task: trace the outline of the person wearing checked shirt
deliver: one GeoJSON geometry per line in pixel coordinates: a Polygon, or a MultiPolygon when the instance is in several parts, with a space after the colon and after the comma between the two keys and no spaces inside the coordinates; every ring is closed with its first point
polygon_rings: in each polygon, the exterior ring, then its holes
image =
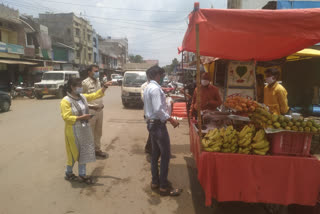
{"type": "Polygon", "coordinates": [[[156,65],[147,70],[147,75],[150,82],[144,91],[144,110],[145,116],[147,123],[147,128],[149,132],[151,139],[152,148],[151,163],[151,170],[152,176],[151,189],[159,191],[161,196],[178,196],[182,193],[182,189],[173,189],[171,184],[168,180],[168,175],[169,163],[171,154],[170,149],[170,140],[168,132],[166,125],[166,122],[170,122],[175,129],[180,123],[170,117],[167,106],[166,101],[166,97],[160,86],[164,78],[165,70],[156,65]],[[158,162],[161,155],[160,169],[160,173],[159,175],[158,162]]]}

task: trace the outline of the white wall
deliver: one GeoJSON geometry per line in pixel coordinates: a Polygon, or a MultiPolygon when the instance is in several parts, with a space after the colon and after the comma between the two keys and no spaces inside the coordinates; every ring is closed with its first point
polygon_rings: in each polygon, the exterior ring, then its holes
{"type": "Polygon", "coordinates": [[[241,9],[260,9],[264,6],[270,1],[268,0],[242,0],[241,3],[241,9]]]}

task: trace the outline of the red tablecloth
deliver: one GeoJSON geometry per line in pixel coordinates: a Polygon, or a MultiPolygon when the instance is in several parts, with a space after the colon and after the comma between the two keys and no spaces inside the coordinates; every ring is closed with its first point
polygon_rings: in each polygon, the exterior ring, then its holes
{"type": "Polygon", "coordinates": [[[320,162],[315,158],[311,158],[284,156],[263,156],[221,153],[201,152],[200,147],[199,138],[192,125],[190,129],[191,150],[194,155],[198,169],[198,178],[205,192],[207,206],[211,205],[212,199],[213,198],[220,202],[227,201],[238,201],[254,203],[270,203],[286,205],[291,204],[297,204],[311,206],[316,204],[320,190],[320,162]]]}

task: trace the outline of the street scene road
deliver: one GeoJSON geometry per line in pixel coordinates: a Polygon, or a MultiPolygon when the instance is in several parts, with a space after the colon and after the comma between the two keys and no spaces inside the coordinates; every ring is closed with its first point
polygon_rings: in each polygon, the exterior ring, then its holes
{"type": "MultiPolygon", "coordinates": [[[[0,133],[1,138],[0,149],[0,199],[1,203],[0,214],[14,214],[18,213],[33,214],[47,213],[58,214],[75,213],[79,214],[94,213],[143,213],[147,214],[174,213],[180,214],[233,213],[241,213],[237,211],[249,213],[265,213],[262,205],[258,205],[239,203],[221,203],[213,208],[206,208],[204,204],[204,193],[197,179],[197,173],[194,161],[190,153],[188,127],[187,121],[181,121],[179,128],[175,129],[168,127],[170,133],[172,152],[176,157],[170,163],[169,179],[176,186],[184,190],[183,194],[178,198],[166,197],[161,197],[150,189],[151,176],[150,165],[147,161],[144,151],[144,146],[147,139],[147,132],[142,109],[126,109],[122,107],[120,95],[120,87],[111,87],[107,91],[103,100],[105,104],[102,145],[103,151],[108,153],[108,159],[99,159],[95,162],[87,165],[88,174],[94,176],[95,184],[89,186],[78,182],[70,183],[64,179],[66,160],[64,136],[64,123],[60,115],[60,99],[46,97],[42,100],[30,99],[26,98],[14,100],[10,112],[0,114],[0,133]]],[[[77,173],[77,166],[74,171],[77,173]]]]}

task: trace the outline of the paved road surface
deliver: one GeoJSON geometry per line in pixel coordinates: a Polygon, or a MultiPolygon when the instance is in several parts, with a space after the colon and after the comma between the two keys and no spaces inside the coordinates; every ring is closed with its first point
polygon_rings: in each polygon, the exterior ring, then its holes
{"type": "Polygon", "coordinates": [[[214,208],[204,208],[204,194],[197,180],[195,165],[189,151],[188,125],[184,123],[177,129],[169,128],[173,153],[178,157],[171,160],[169,178],[176,186],[184,189],[182,196],[175,198],[162,198],[150,190],[150,167],[144,152],[144,145],[147,137],[146,126],[143,120],[143,111],[139,109],[124,109],[121,104],[120,87],[113,87],[108,90],[104,100],[104,131],[102,141],[102,149],[109,154],[109,159],[98,161],[87,165],[88,174],[96,175],[97,183],[92,186],[76,183],[70,183],[64,180],[64,174],[66,159],[64,137],[64,123],[60,117],[59,100],[52,98],[46,98],[42,100],[32,100],[28,99],[14,100],[11,112],[0,114],[0,214],[67,214],[71,213],[82,214],[96,213],[121,214],[127,213],[134,214],[188,214],[227,213],[263,213],[262,206],[237,203],[223,203],[214,208]]]}

